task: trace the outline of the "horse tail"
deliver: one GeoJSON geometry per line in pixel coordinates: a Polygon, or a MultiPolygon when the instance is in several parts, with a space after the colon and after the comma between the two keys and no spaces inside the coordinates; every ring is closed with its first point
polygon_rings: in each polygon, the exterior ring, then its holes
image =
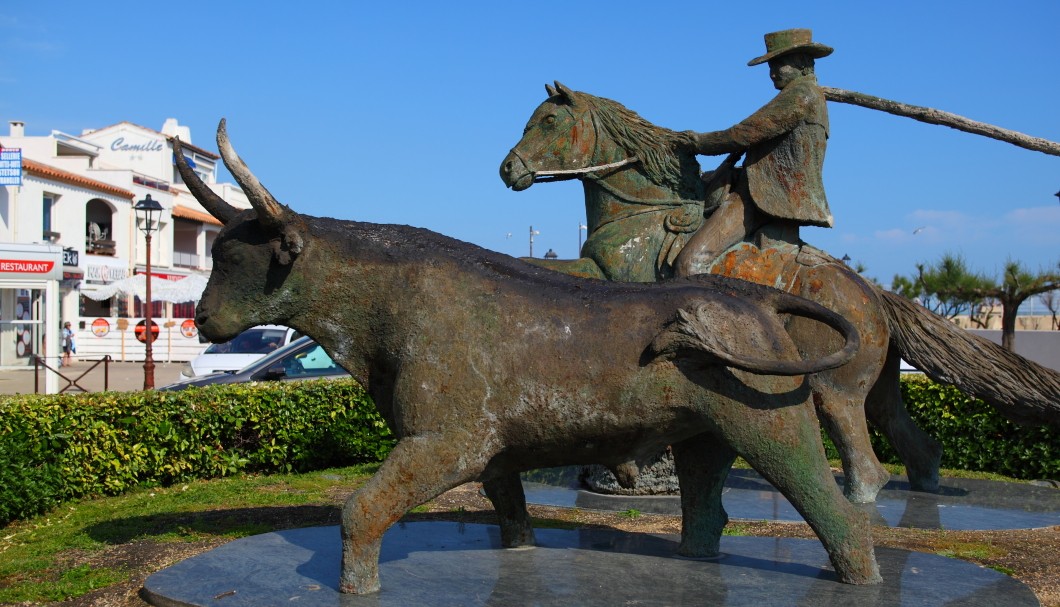
{"type": "Polygon", "coordinates": [[[1011,421],[1026,424],[1060,424],[1060,373],[1033,362],[969,332],[909,300],[881,289],[878,293],[891,334],[891,342],[905,360],[936,381],[953,385],[963,392],[990,404],[1011,421]]]}
{"type": "Polygon", "coordinates": [[[844,317],[814,302],[776,290],[762,307],[747,308],[745,303],[738,310],[716,300],[710,300],[687,309],[679,309],[677,316],[655,339],[649,348],[650,358],[687,356],[706,359],[707,363],[720,364],[756,374],[794,376],[815,373],[843,366],[855,356],[860,346],[860,337],[855,327],[844,317]],[[787,314],[804,317],[821,323],[838,332],[844,341],[843,348],[817,359],[797,360],[798,350],[785,330],[783,316],[787,314]],[[759,353],[770,350],[785,355],[794,355],[795,360],[761,358],[759,353]],[[740,353],[741,348],[754,354],[740,353]]]}

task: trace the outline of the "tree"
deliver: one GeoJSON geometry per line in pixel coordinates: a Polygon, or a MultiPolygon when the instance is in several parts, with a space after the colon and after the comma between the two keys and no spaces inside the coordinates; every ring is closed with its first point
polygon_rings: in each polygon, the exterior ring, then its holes
{"type": "Polygon", "coordinates": [[[1010,351],[1014,351],[1016,317],[1019,306],[1031,297],[1060,289],[1060,273],[1047,271],[1034,274],[1024,269],[1019,262],[1010,260],[1005,263],[1004,274],[1000,284],[981,291],[982,298],[989,297],[998,300],[1002,307],[1002,346],[1010,351]]]}
{"type": "Polygon", "coordinates": [[[953,317],[966,310],[972,315],[980,314],[985,304],[997,302],[1001,307],[1002,333],[1002,346],[1010,351],[1014,350],[1016,318],[1020,305],[1031,297],[1060,289],[1060,272],[1050,271],[1031,272],[1025,269],[1020,262],[1011,260],[1006,262],[1003,275],[999,281],[970,271],[961,256],[947,253],[935,265],[917,264],[917,276],[909,278],[897,276],[892,284],[892,290],[910,299],[919,299],[927,307],[949,318],[953,317]]]}
{"type": "Polygon", "coordinates": [[[1056,291],[1051,291],[1041,295],[1040,299],[1046,307],[1051,312],[1051,329],[1056,330],[1060,330],[1060,317],[1058,317],[1058,311],[1060,311],[1060,294],[1056,291]]]}
{"type": "Polygon", "coordinates": [[[896,275],[892,282],[892,291],[908,299],[915,300],[925,307],[951,320],[964,312],[973,313],[985,298],[977,294],[982,290],[993,285],[987,279],[970,271],[962,256],[947,253],[934,265],[917,264],[917,274],[907,277],[896,275]]]}

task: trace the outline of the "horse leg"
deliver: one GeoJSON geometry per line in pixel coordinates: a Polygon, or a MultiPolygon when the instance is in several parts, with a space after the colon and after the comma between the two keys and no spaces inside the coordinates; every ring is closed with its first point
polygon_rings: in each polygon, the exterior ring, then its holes
{"type": "Polygon", "coordinates": [[[939,488],[939,470],[942,452],[941,445],[917,426],[910,416],[902,399],[900,387],[900,355],[892,348],[889,352],[882,374],[870,391],[866,405],[866,412],[872,424],[888,439],[906,468],[911,488],[915,490],[933,492],[939,488]]]}
{"type": "Polygon", "coordinates": [[[487,455],[469,451],[467,435],[454,432],[438,435],[405,437],[399,441],[377,472],[367,483],[348,498],[342,510],[342,564],[339,590],[344,593],[364,594],[379,591],[378,560],[384,532],[411,508],[478,476],[489,459],[487,455]]]}
{"type": "Polygon", "coordinates": [[[680,489],[682,512],[682,536],[678,554],[691,557],[710,557],[718,555],[721,536],[728,519],[721,500],[725,480],[736,455],[730,447],[709,434],[703,434],[685,440],[672,446],[675,467],[680,489]]]}
{"type": "Polygon", "coordinates": [[[807,521],[824,546],[840,580],[850,584],[875,584],[882,581],[874,555],[868,516],[853,505],[842,495],[828,467],[820,437],[819,428],[808,407],[788,407],[774,415],[750,415],[740,420],[741,429],[724,432],[733,448],[786,497],[807,521]],[[783,455],[779,455],[778,448],[783,448],[783,455]]]}
{"type": "Polygon", "coordinates": [[[858,390],[852,394],[849,384],[846,390],[831,385],[815,386],[813,397],[821,423],[839,452],[845,476],[844,493],[852,503],[873,503],[879,491],[890,479],[890,474],[877,458],[871,444],[865,413],[867,395],[858,390]]]}
{"type": "Polygon", "coordinates": [[[487,497],[492,503],[496,512],[501,532],[501,542],[503,547],[510,548],[534,545],[534,534],[530,517],[527,511],[525,497],[521,481],[518,473],[510,473],[482,482],[487,497]]]}

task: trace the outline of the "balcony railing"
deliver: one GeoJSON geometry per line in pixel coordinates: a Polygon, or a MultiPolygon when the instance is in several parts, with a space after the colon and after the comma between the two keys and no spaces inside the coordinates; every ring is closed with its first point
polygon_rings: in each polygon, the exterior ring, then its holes
{"type": "Polygon", "coordinates": [[[192,253],[173,251],[173,266],[185,267],[199,269],[212,269],[212,256],[207,256],[203,257],[192,253]]]}
{"type": "Polygon", "coordinates": [[[112,240],[98,239],[86,239],[86,252],[89,254],[115,256],[116,254],[116,242],[112,240]]]}

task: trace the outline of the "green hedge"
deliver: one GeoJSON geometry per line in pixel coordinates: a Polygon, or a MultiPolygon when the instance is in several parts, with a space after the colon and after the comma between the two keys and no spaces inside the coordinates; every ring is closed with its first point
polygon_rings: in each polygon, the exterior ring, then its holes
{"type": "Polygon", "coordinates": [[[91,495],[117,494],[134,486],[168,484],[198,478],[211,478],[243,472],[301,471],[383,459],[393,445],[393,436],[362,388],[354,381],[346,380],[213,386],[176,392],[106,392],[93,394],[9,397],[0,402],[0,524],[39,513],[65,500],[91,495]]]}
{"type": "MultiPolygon", "coordinates": [[[[1008,421],[993,407],[980,400],[968,397],[952,386],[935,383],[919,374],[902,378],[901,386],[903,399],[911,416],[918,426],[943,445],[942,468],[992,472],[1023,479],[1060,479],[1060,426],[1024,426],[1008,421]]],[[[880,434],[873,432],[873,446],[881,460],[887,463],[901,463],[895,452],[880,434]]]]}

